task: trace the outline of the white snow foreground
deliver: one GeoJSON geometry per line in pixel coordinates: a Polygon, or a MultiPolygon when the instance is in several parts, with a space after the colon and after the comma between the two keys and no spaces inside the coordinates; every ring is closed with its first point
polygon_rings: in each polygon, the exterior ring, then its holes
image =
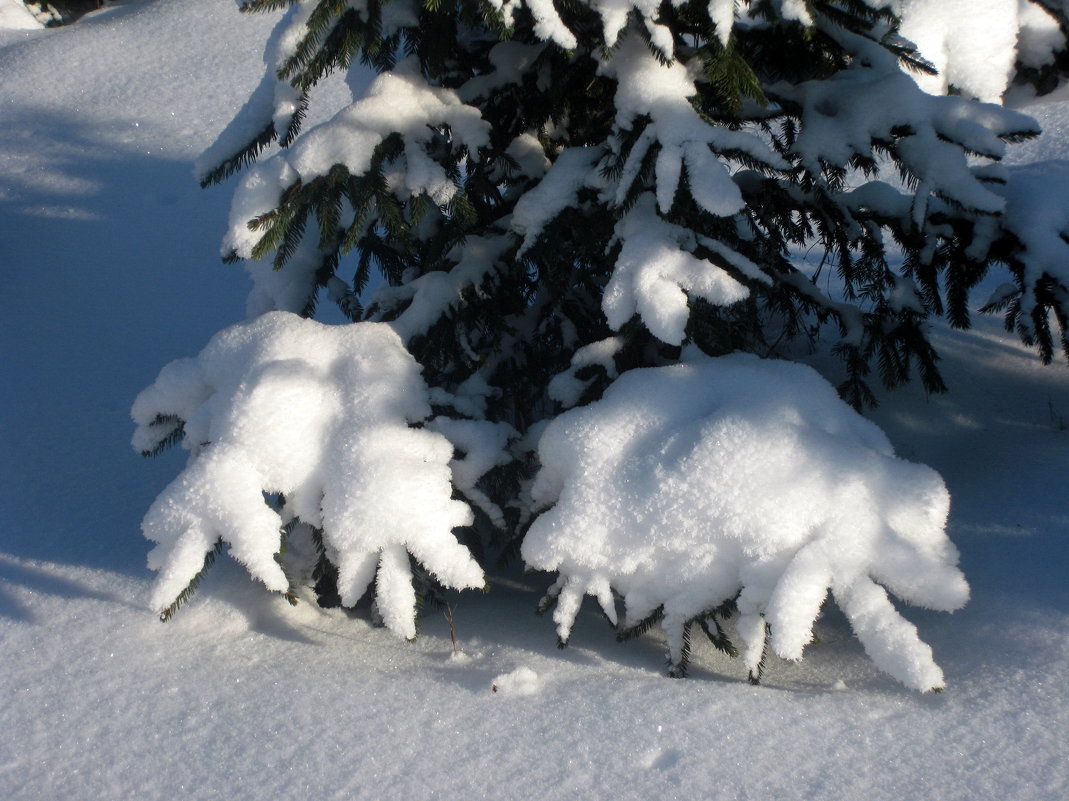
{"type": "Polygon", "coordinates": [[[141,452],[153,452],[180,433],[192,457],[183,472],[162,492],[143,519],[143,532],[158,545],[149,555],[149,566],[160,572],[151,597],[152,608],[162,612],[186,589],[219,539],[229,544],[231,554],[272,591],[289,592],[289,581],[277,559],[282,526],[295,518],[322,530],[326,554],[339,571],[338,588],[344,606],[355,605],[375,580],[376,605],[389,629],[410,639],[415,636],[415,601],[409,553],[446,586],[473,589],[486,584],[482,570],[452,534],[452,528],[472,524],[472,513],[465,503],[451,498],[453,446],[443,434],[411,427],[431,414],[421,370],[390,326],[374,323],[328,326],[284,312],[275,312],[219,332],[197,358],[172,361],[136,399],[131,413],[138,426],[132,445],[141,452]],[[281,515],[266,503],[264,493],[280,493],[285,500],[281,515]]]}
{"type": "Polygon", "coordinates": [[[614,590],[624,597],[623,632],[661,614],[673,666],[685,663],[686,628],[738,597],[736,626],[752,676],[758,671],[765,645],[767,622],[775,652],[786,659],[800,659],[829,588],[874,663],[907,686],[922,691],[943,687],[943,676],[929,648],[892,606],[884,587],[910,603],[950,612],[966,603],[969,588],[957,565],[957,551],[944,532],[950,497],[940,476],[930,468],[898,459],[881,430],[848,407],[814,370],[799,364],[737,355],[629,372],[614,383],[600,401],[561,415],[547,427],[538,447],[542,467],[531,492],[537,505],[550,508],[535,520],[523,543],[522,556],[531,567],[560,572],[546,603],[556,597],[555,621],[560,639],[566,642],[585,593],[595,596],[611,622],[617,624],[614,590]]]}

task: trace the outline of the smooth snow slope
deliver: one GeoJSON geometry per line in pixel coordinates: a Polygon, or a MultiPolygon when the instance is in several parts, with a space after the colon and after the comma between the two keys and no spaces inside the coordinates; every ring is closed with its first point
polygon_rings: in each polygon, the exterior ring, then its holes
{"type": "MultiPolygon", "coordinates": [[[[946,332],[939,337],[953,394],[929,400],[915,387],[888,396],[877,416],[902,456],[931,464],[943,473],[953,497],[950,529],[974,592],[968,607],[953,615],[905,610],[932,645],[949,684],[943,695],[914,694],[876,671],[834,608],[816,626],[820,639],[799,665],[772,660],[761,688],[745,684],[743,667],[698,644],[688,681],[663,678],[663,643],[654,637],[619,646],[590,603],[583,608],[567,651],[556,651],[552,623],[531,613],[547,582],[540,576],[496,580],[492,593],[457,595],[456,624],[463,655],[454,658],[444,619],[430,615],[415,645],[342,613],[285,605],[222,558],[194,602],[164,626],[147,609],[150,580],[139,522],[154,497],[182,467],[181,454],[144,462],[130,450],[129,404],[167,361],[199,352],[212,333],[242,317],[247,280],[217,259],[231,188],[197,190],[190,167],[259,80],[267,17],[238,17],[230,0],[161,0],[123,5],[59,30],[6,32],[0,38],[0,254],[4,307],[0,320],[0,759],[0,799],[432,799],[529,797],[536,799],[1059,799],[1069,795],[1069,521],[1065,485],[1069,456],[1069,369],[1041,366],[990,320],[970,334],[946,332]]],[[[1028,147],[1029,160],[1064,156],[1069,128],[1069,104],[1042,108],[1047,137],[1028,147]]]]}

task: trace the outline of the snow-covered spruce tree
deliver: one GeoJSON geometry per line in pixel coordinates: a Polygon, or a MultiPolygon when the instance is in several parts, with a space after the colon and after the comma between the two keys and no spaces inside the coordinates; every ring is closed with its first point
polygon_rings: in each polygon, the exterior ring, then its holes
{"type": "Polygon", "coordinates": [[[244,261],[253,279],[247,322],[220,333],[197,358],[172,363],[137,400],[135,447],[149,454],[180,440],[192,453],[190,464],[152,506],[143,524],[160,577],[152,603],[166,617],[184,600],[223,543],[266,586],[295,597],[300,579],[335,585],[343,606],[369,596],[388,628],[412,637],[419,596],[433,586],[478,587],[488,560],[514,553],[536,514],[521,551],[530,566],[560,573],[548,598],[564,642],[584,594],[594,594],[614,623],[618,596],[625,603],[621,637],[663,621],[674,671],[683,672],[692,625],[733,651],[720,623],[733,618],[753,676],[758,674],[769,619],[775,651],[796,659],[830,588],[876,663],[918,690],[943,683],[930,651],[892,607],[884,587],[910,602],[951,610],[968,594],[943,528],[949,499],[937,475],[894,458],[887,440],[805,367],[732,353],[789,356],[792,342],[824,339],[843,362],[839,395],[858,409],[874,402],[871,381],[893,385],[917,376],[930,391],[944,390],[926,321],[935,314],[967,327],[971,292],[994,264],[1008,265],[1010,281],[990,302],[1047,360],[1065,339],[1069,218],[1028,213],[1038,199],[998,163],[1008,143],[1038,133],[1025,115],[958,96],[929,96],[910,76],[932,68],[897,31],[896,2],[876,0],[717,0],[619,3],[614,0],[251,0],[247,12],[286,11],[268,46],[265,80],[197,167],[206,185],[245,169],[233,203],[225,257],[244,261]],[[379,73],[363,95],[321,125],[301,129],[316,87],[332,70],[379,73]],[[353,323],[326,327],[309,319],[323,301],[336,304],[353,323]],[[283,554],[301,536],[313,554],[314,569],[283,554]]]}

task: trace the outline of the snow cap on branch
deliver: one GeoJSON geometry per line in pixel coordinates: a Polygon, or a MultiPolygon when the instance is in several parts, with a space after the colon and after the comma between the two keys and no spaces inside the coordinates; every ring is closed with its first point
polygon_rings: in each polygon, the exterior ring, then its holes
{"type": "Polygon", "coordinates": [[[322,530],[326,553],[339,570],[338,589],[344,605],[354,605],[375,580],[378,607],[388,628],[408,638],[415,636],[415,599],[409,564],[409,553],[446,586],[471,589],[485,584],[482,571],[451,531],[473,521],[467,505],[451,498],[453,445],[442,434],[410,426],[431,414],[419,368],[390,326],[372,323],[328,326],[278,311],[217,334],[197,358],[173,363],[134,402],[135,448],[152,442],[152,425],[161,416],[177,416],[185,422],[185,446],[193,452],[189,464],[155,501],[142,522],[145,535],[158,544],[149,555],[149,566],[161,572],[150,600],[154,609],[165,610],[200,571],[206,555],[221,538],[236,558],[271,590],[286,592],[289,584],[275,556],[280,550],[280,528],[293,517],[322,530]],[[264,493],[281,494],[286,501],[281,516],[265,502],[264,493]]]}
{"type": "Polygon", "coordinates": [[[336,114],[332,119],[305,132],[291,147],[254,166],[240,183],[231,208],[230,229],[223,246],[224,253],[234,252],[239,258],[250,258],[260,235],[249,229],[249,222],[279,206],[284,190],[298,182],[307,183],[328,174],[335,165],[343,165],[351,175],[362,175],[370,169],[376,148],[391,134],[401,134],[404,145],[403,157],[391,172],[390,190],[401,200],[424,193],[437,204],[445,205],[456,192],[456,185],[440,164],[430,157],[424,148],[440,127],[448,128],[453,145],[476,150],[489,144],[489,128],[477,108],[463,104],[453,90],[431,86],[420,74],[418,61],[411,57],[374,79],[365,96],[336,114]]]}
{"type": "Polygon", "coordinates": [[[908,602],[947,611],[964,604],[969,590],[957,566],[957,552],[944,533],[950,498],[940,477],[929,468],[897,459],[882,432],[843,403],[829,384],[807,366],[738,355],[626,372],[596,403],[566,412],[548,425],[538,447],[542,467],[531,494],[544,511],[531,526],[521,552],[530,567],[560,572],[556,621],[560,638],[566,641],[584,593],[595,595],[612,621],[617,615],[610,587],[623,595],[626,627],[637,624],[660,608],[673,662],[681,660],[685,625],[737,596],[747,666],[754,670],[764,649],[764,618],[771,625],[773,649],[784,658],[800,659],[825,596],[831,589],[875,664],[908,686],[924,691],[944,683],[928,647],[890,605],[884,587],[908,602]]]}
{"type": "Polygon", "coordinates": [[[646,193],[616,227],[616,236],[623,243],[612,276],[604,291],[602,306],[607,322],[617,331],[637,312],[649,331],[661,341],[675,345],[682,344],[689,315],[688,294],[703,298],[715,305],[729,305],[749,296],[749,290],[719,267],[691,254],[697,243],[692,232],[667,222],[656,213],[654,197],[646,193]]]}

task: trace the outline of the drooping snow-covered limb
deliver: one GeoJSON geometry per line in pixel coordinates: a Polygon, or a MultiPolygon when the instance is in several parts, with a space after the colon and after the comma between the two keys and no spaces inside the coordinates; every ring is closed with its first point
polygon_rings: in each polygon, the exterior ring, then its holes
{"type": "Polygon", "coordinates": [[[326,543],[328,556],[338,569],[337,589],[343,605],[352,606],[362,598],[375,578],[380,561],[380,553],[373,551],[351,551],[337,548],[331,543],[326,543]]]}
{"type": "Polygon", "coordinates": [[[500,529],[506,526],[503,511],[477,486],[479,480],[494,467],[508,464],[512,458],[508,451],[509,442],[519,435],[508,423],[494,423],[482,420],[461,420],[438,417],[428,424],[427,428],[443,435],[460,451],[465,455],[461,458],[454,458],[450,463],[453,484],[464,497],[486,514],[492,523],[500,529]]]}
{"type": "Polygon", "coordinates": [[[282,523],[296,518],[323,530],[324,548],[339,571],[339,592],[345,605],[356,604],[377,574],[377,605],[388,627],[407,637],[415,633],[409,553],[444,585],[464,589],[484,586],[482,571],[451,531],[472,522],[471,509],[451,497],[452,444],[439,433],[410,426],[430,416],[427,393],[417,365],[390,326],[372,323],[328,327],[287,313],[275,312],[220,332],[197,358],[164,368],[159,381],[140,395],[133,408],[139,427],[134,446],[154,442],[149,425],[161,413],[185,415],[185,446],[193,451],[189,465],[161,494],[144,519],[145,535],[158,543],[149,564],[161,574],[152,598],[154,609],[165,609],[201,569],[206,552],[221,538],[250,573],[275,591],[287,591],[287,580],[277,561],[282,523]],[[264,501],[265,492],[283,495],[285,520],[264,501]]]}
{"type": "Polygon", "coordinates": [[[902,20],[900,34],[914,43],[936,70],[934,74],[918,74],[913,77],[926,92],[943,95],[953,88],[962,94],[990,102],[1000,102],[1013,82],[1017,65],[1034,69],[1049,65],[1066,45],[1065,37],[1053,12],[1068,13],[1069,9],[1059,0],[989,0],[981,4],[968,0],[895,0],[892,7],[902,20]]]}
{"type": "MultiPolygon", "coordinates": [[[[190,419],[212,394],[212,389],[205,378],[199,361],[195,359],[178,359],[164,366],[154,384],[139,394],[131,410],[131,416],[137,426],[132,441],[133,448],[144,455],[157,453],[168,444],[175,444],[171,438],[183,435],[190,419]]],[[[193,438],[187,438],[191,448],[197,448],[201,443],[193,438]]]]}
{"type": "Polygon", "coordinates": [[[286,576],[274,557],[279,551],[282,522],[277,513],[266,505],[263,498],[264,479],[237,448],[217,444],[206,449],[157,499],[146,514],[142,526],[145,536],[158,544],[148,555],[149,568],[161,571],[150,598],[150,607],[157,612],[165,611],[200,571],[205,557],[220,537],[230,544],[230,553],[271,590],[284,593],[289,589],[286,576]],[[213,488],[210,497],[204,495],[204,487],[213,488]]]}
{"type": "Polygon", "coordinates": [[[586,592],[595,598],[610,624],[614,626],[618,625],[618,619],[615,605],[615,601],[609,580],[604,576],[599,575],[592,578],[586,592]]]}
{"type": "MultiPolygon", "coordinates": [[[[1049,332],[1048,310],[1053,312],[1061,328],[1061,347],[1069,359],[1069,209],[1063,201],[1069,191],[1069,163],[1060,161],[1010,168],[1005,184],[995,186],[995,190],[1006,199],[1003,227],[1013,236],[1009,248],[1012,255],[1010,261],[1017,285],[1015,292],[1002,298],[1002,303],[991,304],[996,308],[1005,307],[1010,299],[1008,322],[1022,332],[1028,341],[1039,341],[1041,357],[1049,361],[1054,353],[1053,338],[1049,332]]],[[[987,246],[992,246],[999,232],[992,225],[987,231],[987,246]]]]}
{"type": "Polygon", "coordinates": [[[510,41],[504,41],[497,44],[489,51],[488,58],[494,69],[487,73],[476,76],[467,81],[458,91],[459,96],[467,103],[490,96],[495,91],[507,86],[520,84],[538,57],[545,50],[546,44],[531,45],[510,41]]]}
{"type": "Polygon", "coordinates": [[[563,150],[538,184],[526,192],[516,203],[510,222],[511,229],[524,238],[519,253],[521,254],[538,240],[547,224],[565,209],[575,205],[579,191],[584,188],[602,188],[605,182],[598,179],[595,165],[605,155],[601,147],[574,147],[563,150]]]}
{"type": "Polygon", "coordinates": [[[877,576],[909,603],[945,610],[957,609],[967,599],[967,585],[956,566],[957,553],[944,534],[949,498],[940,477],[928,468],[896,459],[883,432],[843,403],[830,385],[808,367],[738,355],[712,359],[692,353],[689,361],[669,367],[631,370],[615,381],[600,401],[566,412],[547,426],[538,447],[542,468],[531,491],[536,505],[549,506],[532,524],[521,551],[529,566],[559,572],[563,588],[554,619],[563,640],[569,634],[583,594],[592,592],[591,575],[605,579],[626,601],[625,628],[637,625],[661,607],[672,661],[682,660],[685,624],[736,598],[745,664],[755,677],[764,654],[767,619],[775,652],[786,658],[800,658],[827,592],[847,594],[847,614],[878,666],[908,686],[925,691],[935,686],[917,665],[926,648],[890,605],[876,609],[865,588],[877,576]],[[880,626],[893,626],[895,647],[911,655],[904,661],[886,657],[880,626]]]}
{"type": "Polygon", "coordinates": [[[758,612],[749,612],[740,615],[734,624],[744,647],[741,655],[751,681],[755,682],[760,680],[767,642],[767,628],[765,619],[758,612]]]}
{"type": "Polygon", "coordinates": [[[1005,152],[1005,139],[1038,134],[1036,123],[1026,115],[989,104],[980,104],[956,97],[937,97],[926,94],[899,67],[893,56],[873,42],[825,22],[820,27],[857,55],[859,63],[825,80],[796,84],[778,83],[766,89],[775,100],[801,112],[802,125],[793,149],[805,168],[818,176],[824,164],[846,166],[855,157],[875,162],[874,143],[893,148],[905,169],[930,188],[931,192],[969,209],[989,214],[1002,212],[1004,201],[980,180],[970,168],[966,151],[999,160],[1005,152]]]}
{"type": "Polygon", "coordinates": [[[727,164],[714,153],[738,152],[772,169],[789,169],[790,165],[760,138],[752,133],[711,125],[699,116],[688,99],[697,93],[693,76],[685,65],[675,61],[666,65],[657,60],[642,41],[635,35],[628,35],[601,69],[618,80],[615,103],[617,109],[616,126],[619,131],[628,131],[641,118],[649,117],[649,122],[628,155],[616,189],[616,202],[621,204],[630,191],[646,153],[654,144],[659,147],[655,168],[657,206],[661,213],[667,213],[673,205],[684,167],[688,176],[688,185],[696,203],[708,213],[718,216],[729,216],[744,208],[741,192],[731,178],[727,164]]]}
{"type": "Polygon", "coordinates": [[[387,546],[383,549],[376,579],[376,602],[386,627],[408,639],[413,639],[416,633],[415,622],[416,600],[407,551],[404,546],[395,544],[387,546]]]}
{"type": "Polygon", "coordinates": [[[907,686],[920,691],[937,690],[944,686],[944,677],[940,668],[935,664],[931,648],[920,640],[915,626],[909,623],[895,610],[883,588],[866,578],[860,578],[848,586],[834,588],[833,593],[868,655],[876,665],[907,686]]]}
{"type": "Polygon", "coordinates": [[[568,408],[576,405],[592,380],[580,380],[575,373],[591,366],[600,366],[608,378],[615,379],[618,375],[613,357],[620,351],[624,344],[622,337],[611,337],[582,347],[573,354],[569,369],[554,377],[547,388],[550,398],[568,408]]]}
{"type": "Polygon", "coordinates": [[[715,27],[716,34],[723,46],[727,47],[734,21],[736,0],[709,0],[708,7],[709,16],[715,27]]]}
{"type": "MultiPolygon", "coordinates": [[[[1038,345],[1041,357],[1049,361],[1058,347],[1047,313],[1052,313],[1061,331],[1061,347],[1069,356],[1069,341],[1066,336],[1069,319],[1069,216],[1061,199],[1069,194],[1069,166],[1062,162],[1047,162],[1041,165],[1007,167],[1000,164],[971,167],[972,173],[1005,204],[1001,215],[977,215],[972,222],[972,239],[965,248],[967,258],[979,264],[996,252],[1009,266],[1015,284],[1001,285],[987,301],[985,310],[1006,311],[1008,327],[1017,329],[1027,342],[1038,345]]],[[[887,184],[876,180],[838,196],[852,215],[908,231],[911,226],[911,197],[887,184]]],[[[953,242],[956,233],[942,220],[950,210],[936,197],[927,206],[929,218],[918,225],[929,243],[920,260],[932,262],[939,242],[953,242]]],[[[897,275],[888,301],[900,308],[909,308],[919,313],[924,309],[913,281],[897,275]]],[[[788,279],[809,293],[809,297],[845,320],[862,321],[854,306],[829,304],[817,296],[803,275],[788,279]]]]}
{"type": "Polygon", "coordinates": [[[772,645],[777,654],[788,659],[801,659],[805,647],[812,641],[812,624],[818,615],[831,583],[831,573],[829,556],[822,552],[827,543],[819,541],[805,546],[794,556],[781,576],[764,610],[764,617],[770,626],[772,634],[772,645]]]}
{"type": "Polygon", "coordinates": [[[370,170],[377,148],[392,134],[401,135],[403,153],[390,172],[389,191],[402,200],[423,193],[442,206],[456,193],[456,184],[425,150],[440,128],[448,127],[453,145],[475,151],[487,145],[489,127],[476,108],[463,104],[455,91],[432,86],[419,74],[418,64],[411,59],[400,62],[393,70],[380,74],[367,89],[366,95],[338,113],[333,118],[304,133],[292,146],[255,165],[243,179],[232,202],[230,227],[223,250],[244,259],[250,258],[262,234],[249,230],[249,222],[280,206],[284,191],[298,184],[306,185],[329,174],[337,165],[353,176],[362,176],[370,170]]]}
{"type": "Polygon", "coordinates": [[[555,624],[559,643],[568,643],[572,627],[580,609],[586,589],[586,582],[579,577],[571,576],[565,580],[557,595],[556,606],[553,613],[553,619],[555,624]]]}
{"type": "Polygon", "coordinates": [[[613,275],[604,292],[602,306],[608,324],[617,331],[637,312],[651,333],[666,343],[678,345],[684,341],[686,323],[689,318],[688,294],[703,298],[716,305],[728,305],[748,297],[749,290],[719,267],[690,253],[697,243],[692,232],[666,222],[657,214],[653,195],[643,195],[616,228],[616,235],[622,244],[613,275]]]}
{"type": "Polygon", "coordinates": [[[432,86],[420,75],[417,61],[409,59],[399,63],[393,70],[381,73],[368,88],[364,96],[326,122],[308,131],[283,155],[303,182],[328,173],[335,164],[343,164],[352,175],[361,175],[369,169],[374,148],[392,133],[399,133],[404,138],[406,167],[394,190],[400,197],[424,192],[442,203],[455,191],[453,183],[422,149],[434,138],[436,128],[447,125],[455,142],[474,151],[488,144],[489,128],[477,108],[463,104],[454,91],[432,86]]]}

